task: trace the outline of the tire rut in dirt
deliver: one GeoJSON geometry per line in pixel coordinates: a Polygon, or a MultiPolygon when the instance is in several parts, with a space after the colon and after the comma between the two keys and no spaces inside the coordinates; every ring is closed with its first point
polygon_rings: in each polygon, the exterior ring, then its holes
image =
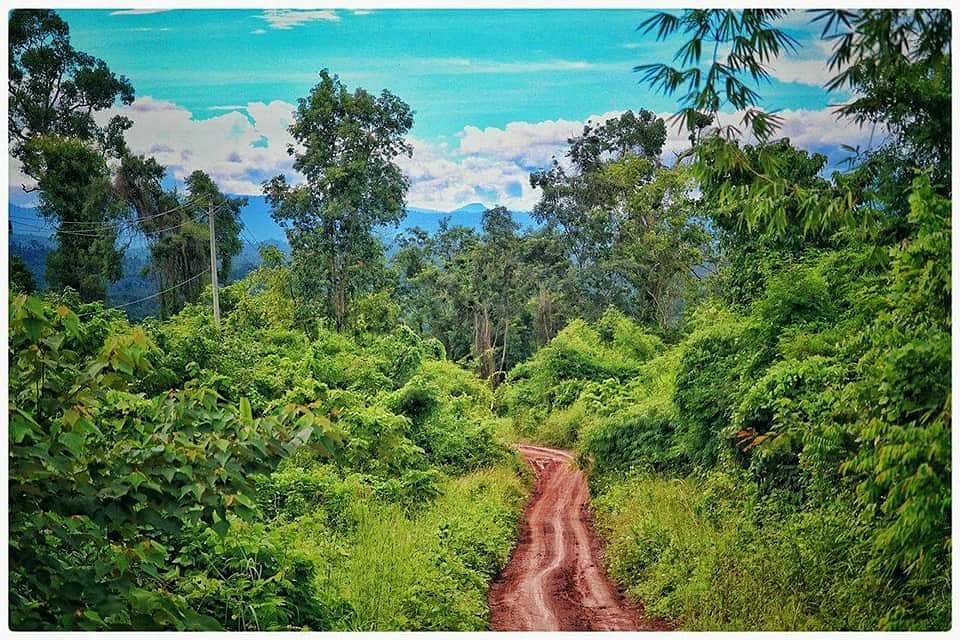
{"type": "Polygon", "coordinates": [[[526,510],[519,540],[508,564],[491,588],[489,599],[492,630],[661,630],[669,628],[660,621],[645,619],[639,607],[627,601],[605,574],[600,557],[600,544],[593,528],[589,504],[589,493],[583,473],[575,466],[573,456],[568,452],[532,445],[520,445],[521,454],[537,475],[536,486],[526,510]]]}

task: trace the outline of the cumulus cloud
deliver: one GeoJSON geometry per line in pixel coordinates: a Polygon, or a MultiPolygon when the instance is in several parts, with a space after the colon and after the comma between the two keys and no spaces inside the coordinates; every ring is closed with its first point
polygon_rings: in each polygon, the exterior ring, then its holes
{"type": "Polygon", "coordinates": [[[286,129],[293,120],[294,105],[281,101],[249,103],[241,110],[232,110],[212,118],[199,120],[188,110],[176,104],[147,97],[138,98],[132,105],[112,109],[98,117],[105,119],[116,113],[129,117],[134,123],[125,136],[133,153],[152,155],[166,167],[173,178],[180,181],[199,168],[206,171],[225,192],[248,195],[259,194],[262,181],[281,172],[292,176],[292,162],[286,150],[292,139],[286,129]]]}
{"type": "Polygon", "coordinates": [[[871,126],[860,126],[850,119],[838,119],[832,108],[822,110],[786,110],[779,113],[784,119],[783,125],[776,137],[788,137],[794,146],[814,152],[821,153],[827,156],[829,165],[835,165],[850,154],[840,147],[846,145],[863,150],[878,146],[886,136],[886,131],[879,127],[875,129],[871,126]]]}
{"type": "MultiPolygon", "coordinates": [[[[458,135],[460,139],[459,149],[466,154],[491,157],[515,162],[523,166],[532,167],[540,167],[548,165],[555,156],[560,157],[567,146],[567,139],[583,131],[584,122],[559,119],[533,123],[524,121],[509,122],[504,128],[490,127],[483,129],[467,125],[458,135]]],[[[620,112],[611,112],[589,118],[595,121],[602,121],[620,114],[620,112]]]]}
{"type": "Polygon", "coordinates": [[[837,74],[838,70],[830,71],[828,61],[832,52],[833,42],[819,39],[814,41],[808,46],[801,50],[800,55],[783,54],[776,59],[771,61],[769,71],[771,76],[783,82],[791,82],[815,86],[823,86],[827,80],[837,74]]]}
{"type": "MultiPolygon", "coordinates": [[[[143,96],[129,106],[116,108],[97,116],[104,120],[117,113],[127,116],[134,122],[126,137],[132,152],[153,156],[167,168],[172,178],[180,182],[196,169],[205,170],[225,192],[246,195],[260,195],[262,181],[281,173],[298,183],[287,148],[293,141],[287,129],[294,117],[295,105],[281,101],[249,103],[245,105],[215,105],[216,117],[197,120],[190,111],[174,103],[143,96]]],[[[414,156],[397,161],[411,182],[407,200],[411,206],[448,211],[472,202],[481,202],[488,206],[499,204],[518,210],[530,210],[540,195],[529,184],[530,171],[549,165],[554,157],[563,162],[568,138],[580,133],[586,121],[558,119],[536,122],[516,121],[500,127],[480,128],[468,125],[454,135],[437,140],[410,138],[414,156]]],[[[833,166],[847,155],[839,146],[843,144],[865,148],[872,142],[878,143],[882,134],[836,118],[831,109],[819,110],[791,110],[780,112],[785,122],[777,137],[789,137],[796,146],[827,155],[833,166]]],[[[668,122],[668,137],[662,158],[668,164],[674,161],[675,153],[688,148],[687,133],[668,122]]],[[[9,179],[12,202],[28,202],[20,184],[34,184],[22,174],[16,161],[11,157],[9,179]]],[[[742,114],[723,114],[721,123],[740,125],[742,114]]],[[[598,123],[623,113],[616,110],[587,118],[598,123]]]]}
{"type": "Polygon", "coordinates": [[[407,199],[411,206],[441,210],[451,210],[472,202],[481,202],[488,206],[499,204],[518,210],[528,210],[536,203],[537,195],[529,185],[529,170],[512,161],[499,158],[460,154],[458,149],[443,143],[431,143],[423,140],[411,139],[414,149],[413,158],[402,158],[398,163],[410,180],[411,184],[407,199]]]}
{"type": "MultiPolygon", "coordinates": [[[[580,134],[587,122],[600,123],[620,115],[625,111],[620,110],[591,115],[583,121],[558,119],[532,123],[524,121],[511,122],[502,128],[490,127],[482,129],[467,125],[458,135],[460,139],[460,151],[466,154],[479,155],[512,161],[529,168],[543,167],[549,165],[555,157],[560,161],[568,147],[568,139],[580,134]]],[[[668,134],[664,149],[664,157],[672,157],[673,152],[679,151],[688,145],[687,135],[668,123],[668,134]]],[[[667,121],[671,114],[656,114],[667,121]]]]}
{"type": "Polygon", "coordinates": [[[304,24],[315,21],[338,22],[341,18],[334,10],[271,9],[263,10],[263,12],[260,17],[267,22],[271,28],[285,30],[304,24]]]}

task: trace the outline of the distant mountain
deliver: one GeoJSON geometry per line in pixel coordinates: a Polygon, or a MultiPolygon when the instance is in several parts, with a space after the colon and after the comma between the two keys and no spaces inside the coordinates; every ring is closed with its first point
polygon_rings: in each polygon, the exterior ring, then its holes
{"type": "MultiPolygon", "coordinates": [[[[398,224],[386,226],[379,230],[379,236],[389,243],[397,233],[407,229],[418,227],[432,233],[437,230],[442,219],[447,218],[449,226],[463,226],[475,229],[480,229],[483,212],[488,208],[478,201],[451,211],[443,211],[414,207],[407,207],[405,218],[398,224]]],[[[260,242],[275,241],[281,245],[286,245],[285,231],[271,218],[271,207],[264,196],[246,196],[247,204],[241,211],[245,234],[252,241],[260,242]]],[[[36,208],[19,206],[11,203],[8,207],[10,227],[13,235],[24,236],[53,237],[53,226],[41,216],[36,208]]],[[[537,226],[529,212],[520,211],[512,213],[523,229],[537,226]]],[[[138,241],[134,241],[132,245],[143,245],[138,241]]]]}
{"type": "MultiPolygon", "coordinates": [[[[447,218],[449,226],[463,226],[479,230],[481,225],[482,215],[487,209],[485,205],[475,202],[451,211],[443,211],[414,207],[407,207],[405,217],[400,223],[379,228],[376,233],[386,242],[391,242],[396,235],[405,230],[417,227],[431,233],[437,230],[442,219],[447,218]]],[[[249,196],[247,205],[242,211],[241,216],[247,230],[253,237],[259,240],[275,239],[285,240],[285,232],[270,216],[270,207],[263,196],[249,196]]],[[[513,212],[515,218],[522,228],[531,228],[536,226],[530,212],[513,212]]]]}
{"type": "MultiPolygon", "coordinates": [[[[37,209],[8,203],[9,254],[20,256],[32,273],[38,286],[45,287],[46,256],[55,248],[53,225],[41,216],[37,209]]],[[[240,254],[234,258],[230,280],[240,279],[260,263],[256,246],[262,243],[273,244],[288,253],[289,249],[284,231],[270,216],[271,207],[263,196],[250,196],[241,213],[244,229],[242,236],[244,243],[240,254]]],[[[130,303],[152,295],[157,289],[156,281],[146,272],[150,262],[143,236],[135,236],[127,247],[124,256],[122,278],[108,287],[108,304],[113,306],[130,303]]],[[[408,206],[406,216],[399,224],[378,228],[376,233],[389,247],[400,232],[416,227],[431,233],[436,232],[445,218],[450,226],[463,226],[479,230],[486,206],[480,203],[471,203],[455,210],[447,212],[408,206]]],[[[126,307],[130,318],[137,319],[158,313],[157,302],[154,298],[126,307]]],[[[515,218],[523,229],[537,226],[529,212],[514,212],[515,218]]]]}
{"type": "Polygon", "coordinates": [[[474,202],[463,206],[451,212],[451,214],[483,214],[489,207],[478,202],[474,202]]]}

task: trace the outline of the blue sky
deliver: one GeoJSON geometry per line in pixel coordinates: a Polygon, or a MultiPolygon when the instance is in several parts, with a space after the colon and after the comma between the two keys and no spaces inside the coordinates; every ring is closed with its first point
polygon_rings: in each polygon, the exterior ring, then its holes
{"type": "MultiPolygon", "coordinates": [[[[69,10],[60,12],[70,26],[74,46],[106,60],[112,69],[129,77],[138,93],[136,105],[123,111],[136,122],[128,137],[133,150],[157,156],[176,180],[196,168],[208,170],[228,192],[257,193],[259,181],[279,172],[290,172],[285,130],[297,99],[308,92],[322,67],[339,74],[347,86],[395,92],[416,111],[411,137],[417,153],[402,164],[411,178],[410,205],[446,210],[473,201],[527,208],[537,199],[524,176],[563,150],[565,141],[586,119],[641,107],[665,114],[675,110],[675,101],[639,84],[634,64],[670,60],[680,40],[662,43],[635,30],[649,12],[612,10],[417,11],[379,10],[252,11],[248,10],[142,12],[69,10]]],[[[787,110],[787,133],[803,146],[835,154],[839,143],[861,143],[864,134],[846,123],[836,123],[828,107],[845,96],[829,95],[820,85],[825,79],[825,50],[800,14],[786,23],[792,34],[804,45],[799,56],[774,64],[774,79],[760,88],[767,108],[787,110]]],[[[685,136],[675,133],[667,146],[676,151],[685,136]]]]}

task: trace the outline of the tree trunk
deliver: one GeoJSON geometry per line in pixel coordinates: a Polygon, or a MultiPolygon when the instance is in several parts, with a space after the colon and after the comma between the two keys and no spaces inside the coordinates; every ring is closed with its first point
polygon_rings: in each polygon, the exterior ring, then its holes
{"type": "Polygon", "coordinates": [[[474,311],[475,338],[474,343],[474,355],[478,362],[480,377],[492,381],[495,371],[495,364],[492,351],[489,311],[486,305],[478,305],[474,311]]]}

